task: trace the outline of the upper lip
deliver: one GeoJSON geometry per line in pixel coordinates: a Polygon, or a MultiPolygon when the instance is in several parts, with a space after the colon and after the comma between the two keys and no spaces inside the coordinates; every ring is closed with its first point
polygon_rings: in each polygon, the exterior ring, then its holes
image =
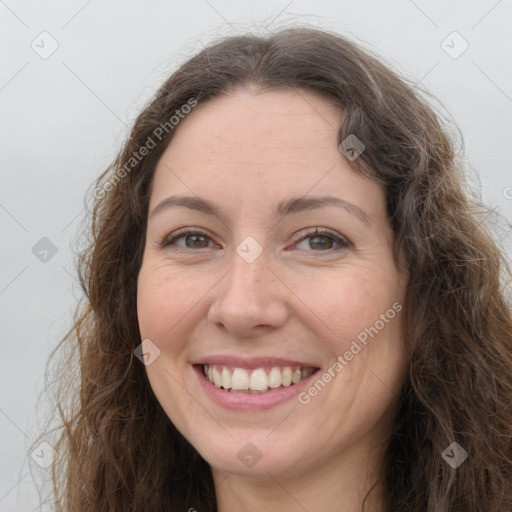
{"type": "Polygon", "coordinates": [[[226,355],[213,355],[197,359],[198,360],[192,362],[193,365],[219,365],[250,369],[255,369],[263,367],[270,367],[277,366],[281,367],[288,366],[306,368],[318,368],[318,365],[290,359],[284,359],[273,357],[262,357],[244,358],[226,355]]]}

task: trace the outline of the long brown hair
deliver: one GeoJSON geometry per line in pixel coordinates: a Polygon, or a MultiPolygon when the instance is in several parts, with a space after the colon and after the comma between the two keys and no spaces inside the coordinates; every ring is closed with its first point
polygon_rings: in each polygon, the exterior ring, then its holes
{"type": "Polygon", "coordinates": [[[174,72],[139,115],[119,156],[95,183],[86,249],[79,254],[79,277],[86,298],[79,306],[73,327],[50,356],[62,352],[54,384],[61,422],[54,448],[61,454],[52,467],[54,506],[58,512],[96,512],[216,510],[215,491],[209,465],[174,427],[152,393],[143,364],[133,355],[141,341],[137,322],[136,285],[142,258],[151,183],[156,164],[177,128],[168,126],[164,136],[155,137],[155,130],[193,100],[200,104],[249,83],[261,89],[291,88],[322,93],[343,108],[338,142],[355,133],[367,148],[352,164],[352,168],[387,188],[387,207],[393,229],[395,259],[409,273],[402,329],[409,351],[410,364],[387,453],[383,477],[389,512],[510,512],[512,508],[512,317],[504,286],[511,274],[506,261],[484,222],[485,209],[478,205],[466,188],[456,146],[447,133],[446,121],[429,103],[429,97],[393,71],[369,51],[338,35],[309,28],[289,28],[265,37],[250,35],[229,37],[207,47],[174,72]],[[441,455],[455,441],[469,454],[466,460],[454,470],[441,455]],[[138,159],[150,138],[154,143],[148,154],[138,159]]]}

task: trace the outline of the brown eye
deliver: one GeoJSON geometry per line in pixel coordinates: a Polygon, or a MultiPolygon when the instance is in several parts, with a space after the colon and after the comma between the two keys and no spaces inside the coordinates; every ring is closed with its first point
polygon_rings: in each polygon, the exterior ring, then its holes
{"type": "Polygon", "coordinates": [[[301,250],[312,250],[318,252],[323,252],[347,249],[351,244],[347,239],[329,230],[316,230],[316,231],[305,236],[294,246],[301,250]],[[301,243],[303,247],[300,247],[301,243]]]}
{"type": "Polygon", "coordinates": [[[191,249],[203,249],[208,247],[211,240],[209,236],[199,231],[191,230],[182,230],[177,232],[163,242],[162,248],[173,246],[180,248],[191,249]]]}
{"type": "Polygon", "coordinates": [[[185,238],[185,245],[190,248],[203,248],[207,247],[209,242],[208,237],[205,236],[200,234],[194,234],[181,237],[181,238],[185,238]]]}
{"type": "Polygon", "coordinates": [[[310,237],[309,236],[310,240],[309,244],[312,249],[318,248],[319,249],[331,249],[333,245],[334,240],[330,237],[322,236],[316,236],[314,237],[310,237]]]}

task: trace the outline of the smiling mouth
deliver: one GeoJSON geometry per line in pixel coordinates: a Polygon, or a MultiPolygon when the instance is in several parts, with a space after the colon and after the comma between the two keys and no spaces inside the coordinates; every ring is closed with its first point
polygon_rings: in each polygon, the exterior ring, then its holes
{"type": "Polygon", "coordinates": [[[205,364],[201,366],[203,374],[207,380],[218,388],[233,393],[238,393],[261,394],[272,392],[278,389],[292,386],[316,372],[319,368],[311,367],[302,367],[282,366],[264,367],[253,369],[249,369],[212,364],[205,364]]]}

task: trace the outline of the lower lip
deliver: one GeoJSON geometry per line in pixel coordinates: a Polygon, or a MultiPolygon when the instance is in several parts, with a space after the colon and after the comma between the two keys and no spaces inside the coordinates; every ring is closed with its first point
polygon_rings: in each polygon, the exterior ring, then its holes
{"type": "Polygon", "coordinates": [[[282,387],[265,393],[244,393],[230,392],[217,387],[206,378],[201,367],[194,367],[199,379],[201,385],[211,399],[216,403],[224,408],[237,411],[258,410],[264,410],[273,408],[297,396],[309,383],[316,374],[318,370],[311,375],[295,384],[286,387],[282,387]]]}

